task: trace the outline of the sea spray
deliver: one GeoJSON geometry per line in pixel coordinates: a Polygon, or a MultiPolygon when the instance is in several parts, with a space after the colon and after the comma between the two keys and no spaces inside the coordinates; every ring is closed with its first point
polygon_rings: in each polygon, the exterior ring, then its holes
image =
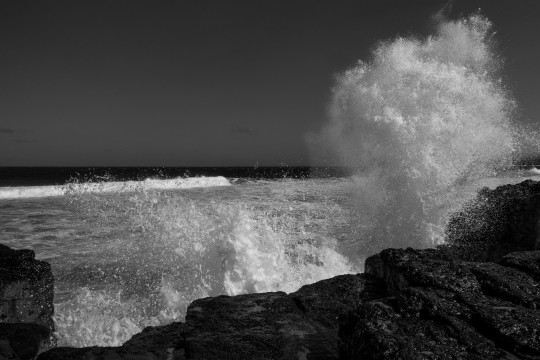
{"type": "MultiPolygon", "coordinates": [[[[56,326],[63,345],[119,345],[146,326],[163,324],[184,318],[188,304],[200,297],[271,291],[294,291],[303,285],[340,274],[358,272],[339,251],[339,243],[334,236],[334,225],[339,224],[346,210],[334,201],[324,199],[324,190],[314,181],[296,181],[286,180],[239,185],[242,190],[229,187],[192,190],[188,192],[144,190],[120,194],[74,193],[70,195],[71,206],[93,228],[101,229],[98,242],[83,249],[93,259],[86,264],[58,270],[58,281],[65,288],[62,294],[69,293],[56,303],[56,326]]],[[[344,181],[335,181],[340,187],[344,181]]]]}
{"type": "Polygon", "coordinates": [[[492,23],[478,13],[467,18],[454,21],[440,21],[435,34],[424,39],[399,37],[379,44],[374,50],[370,61],[359,61],[357,65],[338,76],[329,110],[329,122],[320,133],[311,137],[311,144],[330,150],[340,164],[355,169],[355,184],[352,188],[357,200],[355,218],[359,226],[352,233],[355,238],[350,245],[360,258],[387,247],[429,247],[444,241],[443,233],[448,214],[457,209],[466,200],[460,192],[460,186],[472,180],[493,175],[512,164],[519,141],[519,132],[513,118],[516,106],[500,78],[501,62],[494,49],[492,23]]]}

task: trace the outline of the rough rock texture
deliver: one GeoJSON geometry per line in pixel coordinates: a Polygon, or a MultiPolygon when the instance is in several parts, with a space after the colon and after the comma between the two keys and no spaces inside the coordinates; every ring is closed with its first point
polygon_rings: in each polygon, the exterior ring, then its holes
{"type": "Polygon", "coordinates": [[[50,265],[45,262],[35,260],[35,253],[30,250],[14,250],[0,243],[0,359],[27,359],[34,358],[38,353],[47,349],[54,345],[54,339],[53,335],[54,325],[52,317],[53,313],[53,294],[54,284],[50,265]]]}
{"type": "Polygon", "coordinates": [[[540,283],[534,277],[534,268],[531,272],[526,265],[520,269],[507,265],[516,259],[539,259],[538,252],[508,254],[499,264],[456,261],[444,257],[446,253],[436,250],[416,250],[410,249],[388,249],[366,260],[366,272],[384,281],[392,297],[365,303],[341,318],[340,337],[340,347],[342,358],[383,359],[388,358],[419,359],[430,358],[445,359],[540,358],[540,283]]]}
{"type": "Polygon", "coordinates": [[[35,253],[31,250],[14,250],[0,243],[0,322],[4,323],[19,322],[32,322],[44,325],[53,331],[54,325],[52,318],[53,314],[54,282],[50,265],[43,261],[35,260],[35,253]]]}
{"type": "Polygon", "coordinates": [[[540,202],[540,182],[526,181],[520,184],[501,186],[494,190],[485,189],[462,211],[453,216],[447,229],[449,245],[424,250],[404,249],[388,249],[367,259],[364,272],[384,281],[390,297],[367,302],[340,318],[340,350],[342,359],[383,359],[390,358],[413,359],[540,359],[540,250],[540,202]]]}
{"type": "Polygon", "coordinates": [[[478,261],[498,261],[507,253],[524,250],[540,250],[540,182],[527,180],[519,184],[501,186],[493,190],[486,188],[482,189],[474,200],[467,205],[464,210],[453,215],[446,230],[448,241],[452,246],[453,255],[467,260],[478,261]]]}
{"type": "Polygon", "coordinates": [[[196,359],[295,359],[307,357],[309,359],[338,359],[338,318],[339,314],[355,307],[364,301],[382,296],[384,290],[377,281],[367,275],[344,275],[302,287],[299,291],[288,295],[282,292],[244,295],[233,297],[224,296],[196,300],[189,306],[186,318],[186,357],[196,359]]]}

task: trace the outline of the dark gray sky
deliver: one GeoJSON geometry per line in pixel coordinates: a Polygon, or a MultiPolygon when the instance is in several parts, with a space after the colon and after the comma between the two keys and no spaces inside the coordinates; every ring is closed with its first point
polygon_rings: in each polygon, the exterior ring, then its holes
{"type": "MultiPolygon", "coordinates": [[[[357,0],[353,1],[140,1],[133,0],[89,1],[17,1],[0,1],[0,166],[233,166],[272,165],[309,165],[310,161],[304,135],[318,129],[326,120],[326,110],[334,75],[355,64],[358,59],[366,58],[377,41],[400,35],[424,35],[432,31],[431,17],[446,1],[357,0]]],[[[535,122],[540,111],[540,20],[540,1],[456,0],[449,17],[469,14],[479,8],[494,23],[502,54],[506,59],[507,80],[521,106],[523,118],[535,122]]]]}

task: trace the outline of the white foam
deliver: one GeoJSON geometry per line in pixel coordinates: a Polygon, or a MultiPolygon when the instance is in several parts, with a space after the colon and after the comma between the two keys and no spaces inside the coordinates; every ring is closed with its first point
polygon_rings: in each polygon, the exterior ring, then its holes
{"type": "Polygon", "coordinates": [[[198,177],[184,178],[162,179],[147,179],[143,181],[107,182],[96,182],[74,183],[63,185],[39,186],[9,187],[0,187],[0,199],[32,198],[62,196],[70,194],[91,193],[113,193],[132,192],[142,190],[156,190],[181,189],[226,186],[232,185],[225,177],[218,176],[216,177],[198,177]]]}
{"type": "Polygon", "coordinates": [[[493,176],[501,170],[507,169],[524,154],[531,158],[535,152],[525,146],[535,142],[523,139],[524,132],[515,118],[515,103],[501,79],[501,61],[493,45],[491,21],[477,13],[467,18],[454,21],[440,21],[435,34],[426,38],[400,37],[378,44],[369,61],[359,63],[338,77],[329,109],[329,122],[319,133],[311,138],[315,154],[322,158],[334,155],[337,162],[347,167],[358,169],[352,191],[358,210],[357,224],[361,224],[358,233],[362,242],[360,253],[372,253],[387,247],[423,247],[435,245],[444,241],[444,228],[449,215],[469,199],[463,196],[462,187],[474,180],[493,176]]]}
{"type": "Polygon", "coordinates": [[[540,175],[540,169],[536,167],[532,167],[532,168],[528,170],[529,173],[533,175],[540,175]]]}

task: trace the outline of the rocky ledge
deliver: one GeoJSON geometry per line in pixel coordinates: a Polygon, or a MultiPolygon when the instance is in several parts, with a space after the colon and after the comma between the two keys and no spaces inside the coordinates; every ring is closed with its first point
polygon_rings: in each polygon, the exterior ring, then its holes
{"type": "Polygon", "coordinates": [[[147,328],[120,347],[56,348],[40,354],[39,359],[357,359],[540,359],[540,183],[529,181],[516,185],[481,191],[477,200],[453,217],[448,229],[450,244],[436,249],[388,249],[367,259],[364,274],[339,276],[303,287],[295,293],[287,294],[280,292],[198,299],[188,307],[186,322],[147,328]]]}

